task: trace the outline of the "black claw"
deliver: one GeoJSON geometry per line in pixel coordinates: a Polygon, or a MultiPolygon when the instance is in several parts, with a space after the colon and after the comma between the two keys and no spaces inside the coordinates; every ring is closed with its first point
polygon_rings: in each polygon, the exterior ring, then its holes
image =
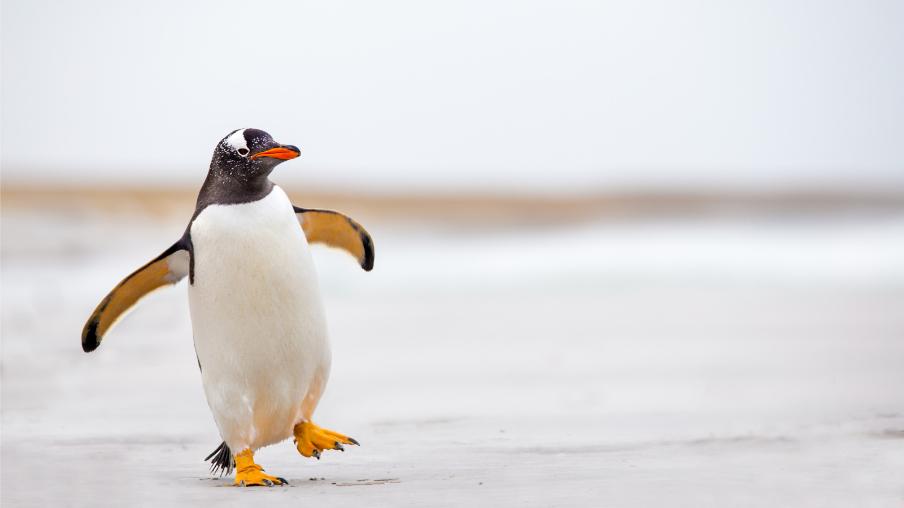
{"type": "Polygon", "coordinates": [[[358,441],[354,439],[349,437],[348,440],[350,443],[351,444],[358,446],[360,446],[359,442],[358,441]]]}
{"type": "Polygon", "coordinates": [[[268,479],[263,479],[263,483],[267,486],[269,487],[273,485],[273,482],[268,479]]]}
{"type": "Polygon", "coordinates": [[[337,441],[336,443],[335,441],[335,445],[334,449],[339,451],[343,451],[344,453],[344,447],[337,441]]]}
{"type": "Polygon", "coordinates": [[[315,450],[314,449],[313,456],[317,458],[317,460],[320,460],[320,452],[319,450],[315,450]]]}
{"type": "Polygon", "coordinates": [[[277,478],[281,483],[283,485],[289,485],[289,483],[286,479],[281,477],[277,477],[277,478]]]}

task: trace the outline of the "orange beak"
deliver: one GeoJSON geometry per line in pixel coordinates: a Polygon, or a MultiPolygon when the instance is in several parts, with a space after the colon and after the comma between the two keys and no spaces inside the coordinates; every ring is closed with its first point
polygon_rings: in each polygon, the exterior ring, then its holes
{"type": "Polygon", "coordinates": [[[299,156],[301,152],[289,148],[277,147],[252,155],[249,159],[254,160],[263,157],[269,157],[283,160],[287,160],[295,158],[299,156]]]}

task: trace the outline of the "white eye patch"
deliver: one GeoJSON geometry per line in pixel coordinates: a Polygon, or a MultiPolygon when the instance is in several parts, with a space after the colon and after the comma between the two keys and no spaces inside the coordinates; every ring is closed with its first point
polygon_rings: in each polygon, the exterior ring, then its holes
{"type": "Polygon", "coordinates": [[[246,155],[250,152],[244,135],[245,129],[239,129],[228,136],[225,140],[226,144],[242,155],[246,155]]]}

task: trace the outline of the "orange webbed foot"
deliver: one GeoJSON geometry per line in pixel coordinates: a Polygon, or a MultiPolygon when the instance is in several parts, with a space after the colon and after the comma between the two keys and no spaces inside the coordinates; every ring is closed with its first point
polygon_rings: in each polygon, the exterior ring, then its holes
{"type": "Polygon", "coordinates": [[[244,486],[242,487],[259,486],[288,485],[288,481],[283,478],[266,474],[261,466],[255,463],[253,457],[253,453],[249,448],[235,455],[235,462],[236,472],[234,486],[244,486]]]}
{"type": "Polygon", "coordinates": [[[358,441],[352,438],[330,430],[322,428],[310,422],[302,422],[294,427],[295,442],[297,450],[305,457],[314,457],[319,459],[322,451],[327,450],[335,450],[344,451],[343,444],[355,445],[359,445],[358,441]]]}

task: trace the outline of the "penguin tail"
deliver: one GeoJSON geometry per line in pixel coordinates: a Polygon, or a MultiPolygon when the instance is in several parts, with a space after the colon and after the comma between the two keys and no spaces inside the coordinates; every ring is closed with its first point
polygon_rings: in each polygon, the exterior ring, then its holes
{"type": "Polygon", "coordinates": [[[231,474],[235,465],[233,456],[231,451],[225,442],[222,442],[216,449],[207,456],[204,460],[210,462],[210,472],[215,475],[220,477],[231,474]]]}

